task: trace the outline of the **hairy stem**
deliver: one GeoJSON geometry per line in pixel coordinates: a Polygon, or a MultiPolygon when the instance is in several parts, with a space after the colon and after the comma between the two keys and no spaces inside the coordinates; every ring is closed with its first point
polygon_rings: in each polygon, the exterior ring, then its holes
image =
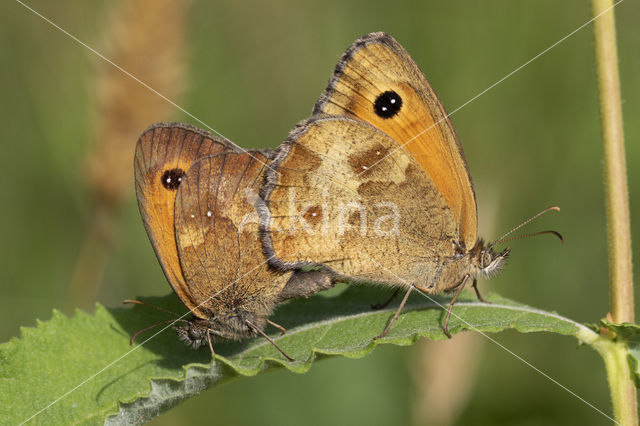
{"type": "Polygon", "coordinates": [[[600,355],[603,359],[606,371],[613,404],[613,414],[617,423],[623,425],[638,425],[635,384],[631,379],[628,359],[629,355],[629,348],[623,343],[612,341],[608,336],[600,336],[587,330],[579,330],[576,336],[578,339],[594,348],[600,355]]]}
{"type": "MultiPolygon", "coordinates": [[[[593,16],[599,17],[594,21],[595,44],[602,129],[608,236],[609,247],[610,291],[610,312],[613,323],[634,322],[633,278],[632,274],[630,220],[621,102],[613,0],[592,0],[593,16]]],[[[636,389],[633,382],[625,348],[617,347],[612,350],[600,351],[606,366],[615,419],[623,425],[638,425],[636,389]]]]}
{"type": "Polygon", "coordinates": [[[615,21],[613,9],[605,10],[613,5],[613,0],[593,0],[593,12],[595,16],[604,12],[595,22],[595,43],[603,141],[605,187],[606,191],[610,278],[611,307],[610,312],[614,323],[634,322],[633,278],[632,273],[629,205],[621,103],[616,42],[615,21]]]}

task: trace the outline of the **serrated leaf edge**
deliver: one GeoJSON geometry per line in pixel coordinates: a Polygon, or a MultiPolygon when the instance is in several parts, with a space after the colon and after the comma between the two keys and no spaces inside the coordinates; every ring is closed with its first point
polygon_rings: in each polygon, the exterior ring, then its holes
{"type": "MultiPolygon", "coordinates": [[[[379,340],[372,340],[366,347],[356,347],[335,351],[329,351],[315,347],[310,348],[310,357],[302,362],[290,363],[278,358],[270,357],[262,357],[256,368],[248,369],[238,366],[233,360],[241,357],[269,344],[265,341],[260,342],[238,353],[231,359],[216,355],[216,360],[233,373],[210,382],[208,386],[240,376],[253,376],[263,371],[274,368],[285,368],[290,371],[299,374],[307,372],[311,367],[315,359],[337,356],[344,356],[350,358],[361,358],[372,352],[378,345],[387,344],[393,344],[403,346],[412,344],[422,337],[430,337],[429,333],[422,331],[418,331],[403,335],[390,336],[379,340]]],[[[480,307],[484,308],[501,309],[512,312],[519,311],[524,314],[535,314],[555,319],[568,324],[574,328],[574,332],[557,332],[564,335],[572,335],[582,342],[589,344],[599,337],[595,332],[588,327],[556,313],[535,308],[520,304],[491,303],[490,305],[479,302],[460,302],[456,305],[456,309],[480,307]]],[[[193,363],[183,366],[183,376],[179,378],[171,377],[161,377],[149,378],[151,390],[148,395],[143,395],[127,400],[118,401],[118,411],[108,415],[104,422],[109,423],[128,413],[126,406],[130,406],[138,401],[153,399],[155,389],[161,388],[163,383],[169,382],[176,384],[184,383],[188,380],[209,373],[215,368],[219,368],[218,363],[209,364],[193,363]]],[[[383,312],[394,313],[395,307],[382,310],[347,315],[336,318],[306,324],[289,331],[286,336],[292,336],[324,325],[333,326],[336,322],[350,320],[379,314],[383,312]]],[[[513,329],[524,333],[546,331],[542,325],[529,327],[519,326],[510,320],[506,325],[493,327],[489,326],[481,330],[474,328],[482,333],[502,331],[506,329],[513,329]]],[[[410,307],[405,312],[427,309],[440,308],[439,304],[431,302],[410,307]]],[[[453,335],[468,328],[461,324],[451,331],[453,335]]],[[[198,393],[184,392],[187,397],[198,393]]]]}

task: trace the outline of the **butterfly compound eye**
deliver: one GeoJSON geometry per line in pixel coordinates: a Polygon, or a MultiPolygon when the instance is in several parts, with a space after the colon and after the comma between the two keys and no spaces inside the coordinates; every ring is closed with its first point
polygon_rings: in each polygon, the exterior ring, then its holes
{"type": "Polygon", "coordinates": [[[376,114],[380,117],[385,119],[390,118],[396,115],[400,110],[402,106],[402,98],[394,91],[386,91],[378,96],[375,101],[374,106],[374,110],[376,114]]]}
{"type": "Polygon", "coordinates": [[[482,268],[485,268],[489,266],[493,261],[493,255],[489,252],[484,252],[482,256],[482,268]]]}
{"type": "Polygon", "coordinates": [[[161,178],[161,182],[164,187],[169,190],[175,190],[178,188],[185,173],[182,169],[176,168],[175,169],[167,170],[164,173],[161,178]]]}

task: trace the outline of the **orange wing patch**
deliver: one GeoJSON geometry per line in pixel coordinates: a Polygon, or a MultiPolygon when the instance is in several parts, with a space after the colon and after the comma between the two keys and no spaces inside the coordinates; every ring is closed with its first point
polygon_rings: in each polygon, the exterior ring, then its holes
{"type": "Polygon", "coordinates": [[[374,33],[359,40],[348,49],[339,63],[325,93],[321,96],[314,109],[314,113],[354,116],[367,122],[391,136],[398,144],[397,149],[402,145],[415,159],[433,182],[451,210],[459,225],[458,238],[469,249],[474,246],[477,239],[477,215],[474,191],[461,146],[444,108],[423,74],[407,52],[391,37],[382,33],[374,33]]]}
{"type": "Polygon", "coordinates": [[[164,273],[176,293],[188,307],[194,306],[185,285],[179,260],[174,227],[174,206],[177,190],[190,167],[201,158],[230,150],[234,151],[238,149],[228,140],[216,137],[207,132],[185,124],[175,123],[161,123],[150,127],[140,137],[137,143],[134,163],[136,193],[139,207],[145,228],[164,273]]]}

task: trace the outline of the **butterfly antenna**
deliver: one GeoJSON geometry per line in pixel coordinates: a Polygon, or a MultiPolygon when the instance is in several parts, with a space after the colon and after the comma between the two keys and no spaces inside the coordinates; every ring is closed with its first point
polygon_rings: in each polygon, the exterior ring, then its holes
{"type": "Polygon", "coordinates": [[[138,300],[133,300],[127,299],[123,301],[123,304],[136,304],[148,306],[155,308],[157,310],[172,314],[173,315],[177,317],[180,317],[181,315],[169,310],[147,302],[143,302],[138,300]]]}
{"type": "Polygon", "coordinates": [[[536,236],[538,235],[549,234],[555,235],[562,242],[560,243],[564,243],[564,240],[562,236],[559,232],[551,230],[544,230],[546,231],[541,231],[533,233],[525,234],[511,237],[498,241],[498,243],[502,243],[515,240],[536,236]]]}
{"type": "Polygon", "coordinates": [[[489,245],[488,248],[491,248],[506,241],[509,241],[526,237],[544,234],[553,234],[557,236],[562,242],[564,241],[562,237],[558,232],[554,231],[544,231],[536,233],[519,236],[518,237],[506,238],[511,234],[522,227],[546,213],[550,211],[560,211],[560,208],[556,206],[551,206],[541,211],[536,214],[510,230],[489,245]]]}
{"type": "Polygon", "coordinates": [[[139,330],[131,336],[130,341],[130,346],[132,346],[135,339],[138,335],[148,330],[164,324],[180,321],[185,321],[183,320],[176,320],[170,319],[172,320],[166,320],[152,325],[139,330]]]}

